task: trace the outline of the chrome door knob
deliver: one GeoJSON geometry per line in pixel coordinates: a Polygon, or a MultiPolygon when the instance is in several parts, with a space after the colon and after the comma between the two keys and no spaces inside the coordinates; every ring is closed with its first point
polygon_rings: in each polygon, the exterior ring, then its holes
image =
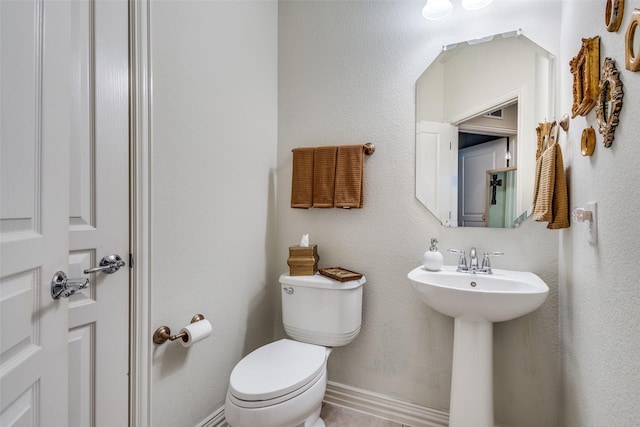
{"type": "Polygon", "coordinates": [[[89,278],[81,278],[69,279],[63,271],[57,271],[52,278],[51,283],[51,294],[53,299],[67,298],[76,293],[76,292],[89,286],[89,278]]]}

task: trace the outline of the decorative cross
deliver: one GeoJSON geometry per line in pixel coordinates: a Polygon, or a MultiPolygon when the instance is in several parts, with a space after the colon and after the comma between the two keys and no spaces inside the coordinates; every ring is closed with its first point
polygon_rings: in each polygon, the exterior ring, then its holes
{"type": "Polygon", "coordinates": [[[497,174],[492,174],[492,178],[489,184],[492,188],[492,194],[491,205],[493,205],[497,204],[496,198],[496,194],[497,186],[502,186],[502,179],[498,179],[497,180],[498,176],[497,174]]]}

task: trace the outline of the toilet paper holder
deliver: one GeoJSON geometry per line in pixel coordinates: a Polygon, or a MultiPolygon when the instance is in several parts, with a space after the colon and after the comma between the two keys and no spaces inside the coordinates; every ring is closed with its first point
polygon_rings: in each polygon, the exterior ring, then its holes
{"type": "MultiPolygon", "coordinates": [[[[187,333],[183,332],[175,335],[171,335],[171,329],[167,326],[160,326],[155,332],[153,336],[153,342],[156,344],[164,344],[167,340],[174,341],[178,339],[181,339],[186,342],[187,340],[187,333]]],[[[194,323],[205,319],[204,315],[200,314],[195,314],[192,319],[190,323],[194,323]]]]}

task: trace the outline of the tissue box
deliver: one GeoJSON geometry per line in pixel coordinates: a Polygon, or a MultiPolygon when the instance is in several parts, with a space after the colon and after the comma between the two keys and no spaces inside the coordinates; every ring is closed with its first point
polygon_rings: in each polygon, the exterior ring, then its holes
{"type": "Polygon", "coordinates": [[[319,257],[317,253],[317,245],[307,247],[295,246],[289,247],[289,256],[287,263],[290,268],[290,276],[296,276],[312,275],[316,274],[319,257]]]}

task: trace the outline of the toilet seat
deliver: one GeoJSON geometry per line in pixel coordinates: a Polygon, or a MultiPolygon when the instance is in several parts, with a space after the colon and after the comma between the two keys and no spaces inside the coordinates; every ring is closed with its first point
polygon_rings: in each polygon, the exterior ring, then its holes
{"type": "Polygon", "coordinates": [[[259,348],[248,355],[239,362],[233,370],[230,377],[229,398],[237,405],[243,407],[261,407],[271,405],[292,398],[313,386],[322,376],[325,372],[327,353],[327,349],[321,346],[283,339],[259,348]]]}

